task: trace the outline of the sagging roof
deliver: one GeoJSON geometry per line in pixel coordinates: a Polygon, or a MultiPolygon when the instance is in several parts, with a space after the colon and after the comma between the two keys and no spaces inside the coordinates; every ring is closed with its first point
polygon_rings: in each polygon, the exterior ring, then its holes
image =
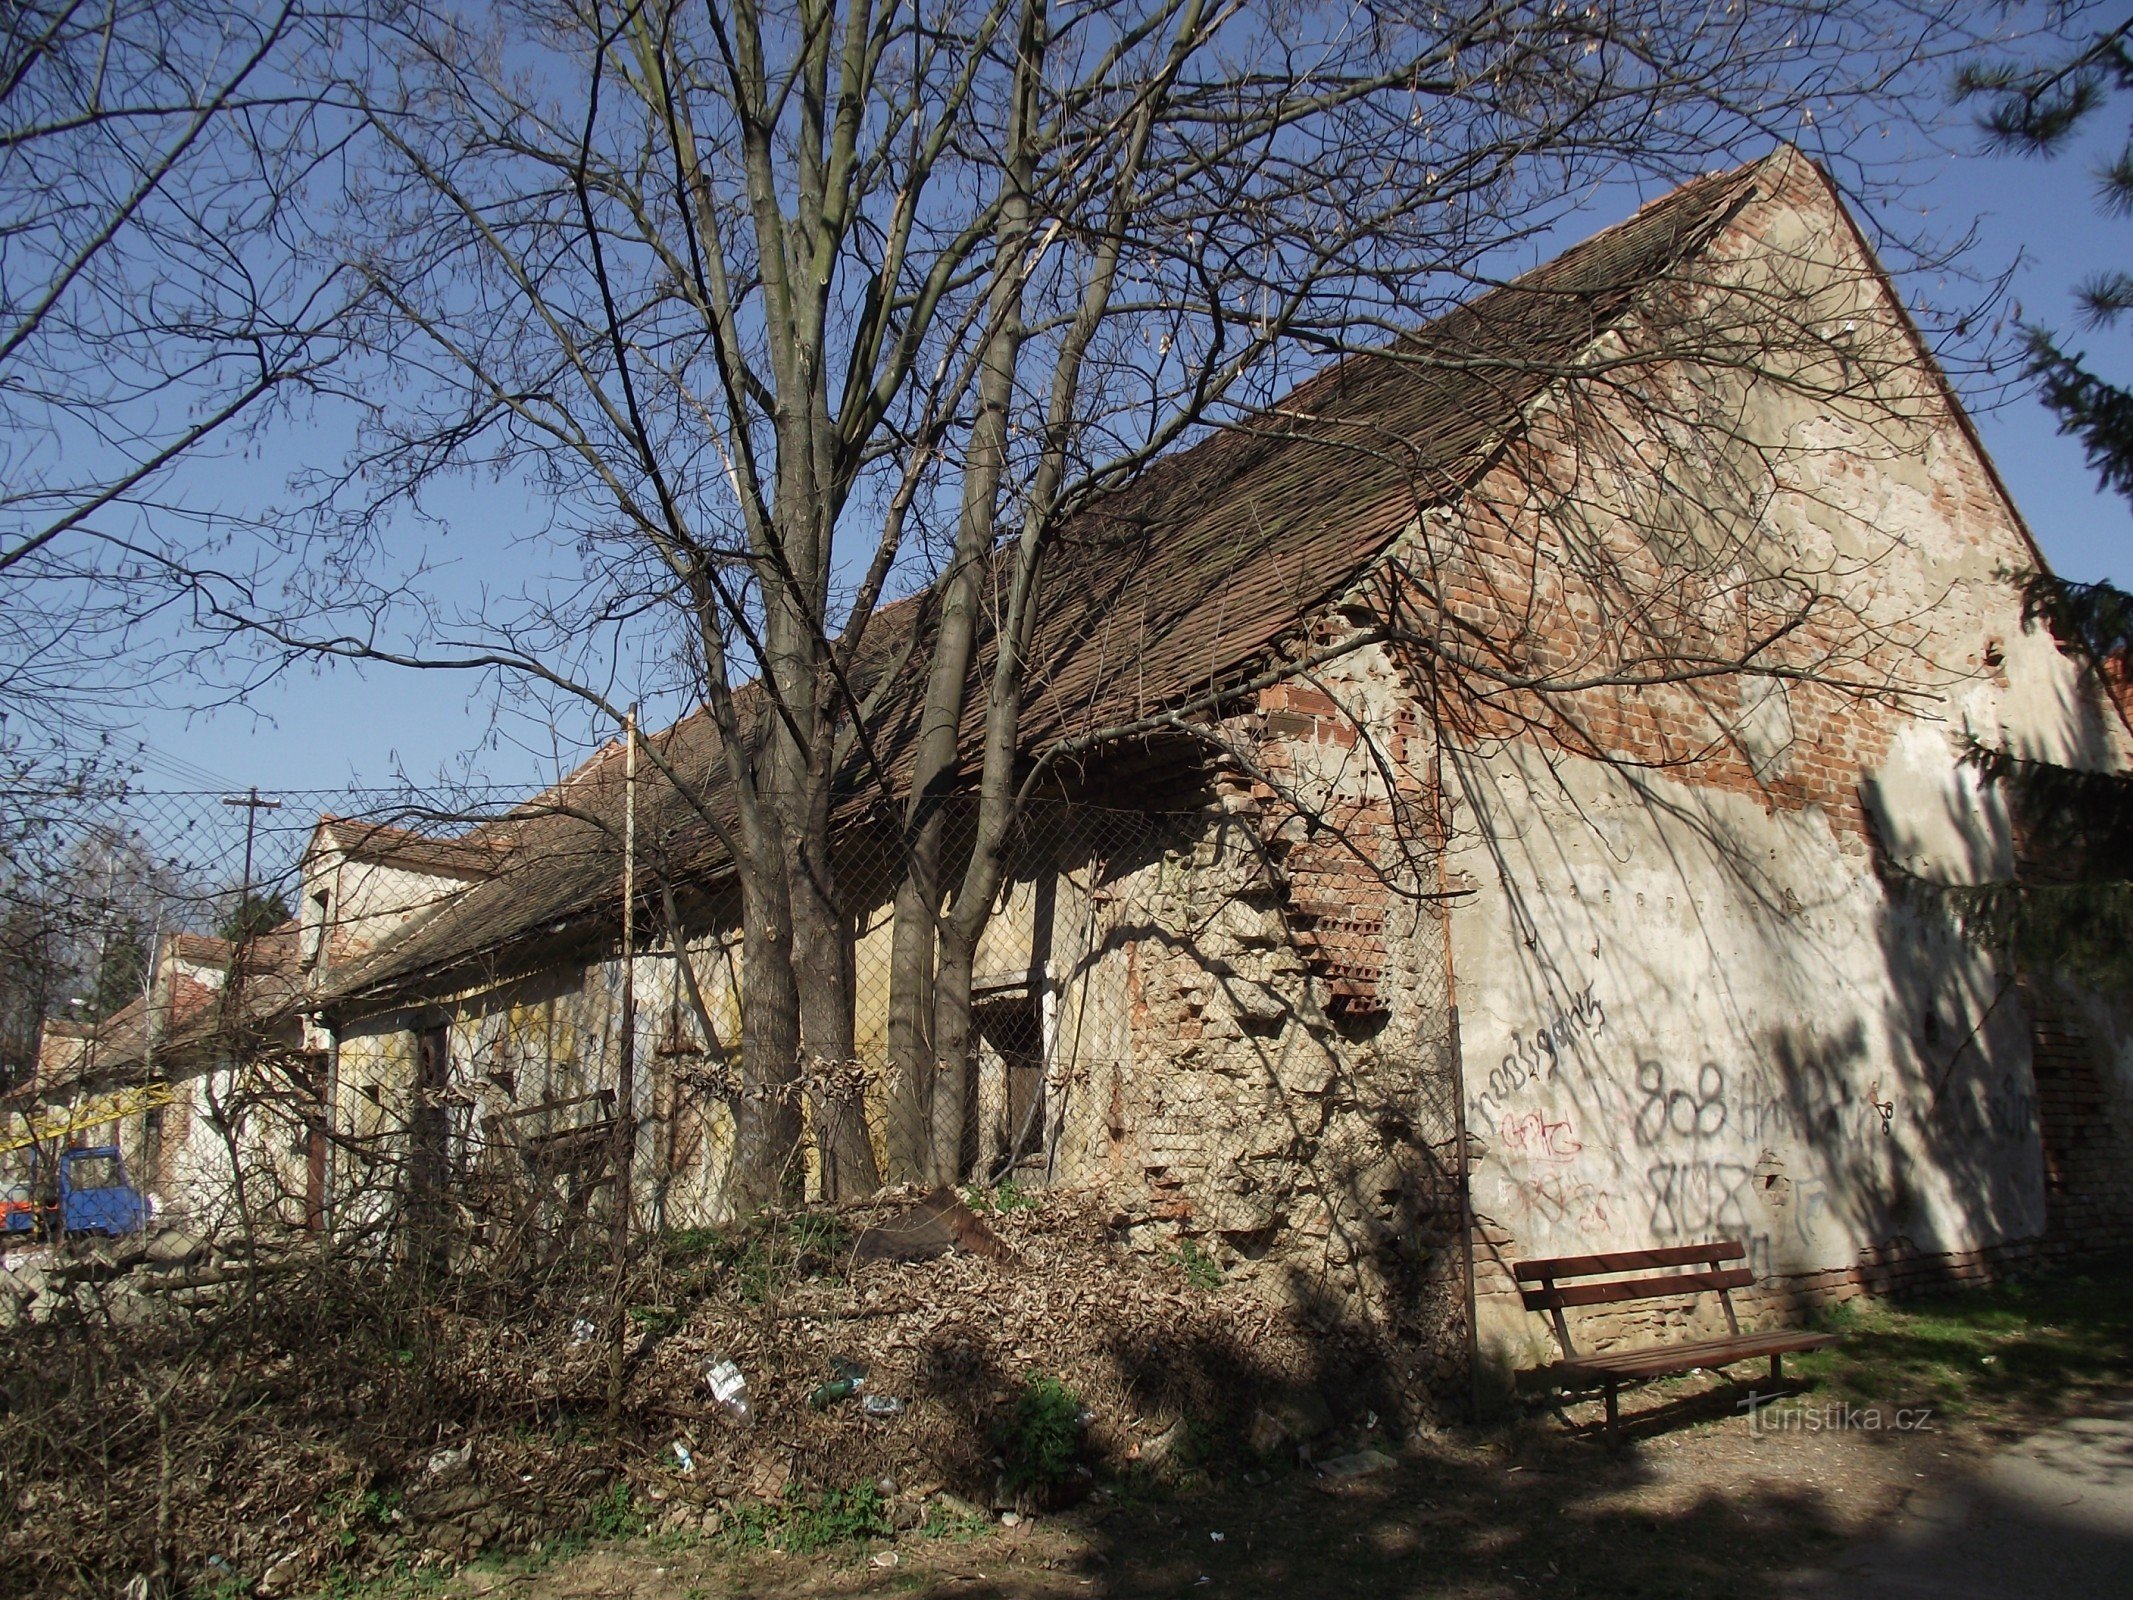
{"type": "MultiPolygon", "coordinates": [[[[1255,417],[1162,460],[1063,529],[1047,567],[1021,731],[1027,750],[1117,727],[1234,682],[1354,584],[1424,509],[1457,502],[1546,389],[1574,370],[1582,354],[1770,182],[1757,181],[1776,165],[1804,159],[1785,149],[1765,161],[1686,184],[1543,266],[1485,294],[1383,351],[1345,358],[1255,417]]],[[[563,783],[462,840],[501,864],[487,877],[327,981],[317,1004],[329,1010],[417,988],[463,987],[511,968],[510,950],[594,916],[612,919],[618,904],[621,762],[610,745],[563,783]]],[[[726,863],[715,836],[648,763],[638,799],[638,838],[660,840],[668,873],[707,877],[726,863]]],[[[923,695],[924,650],[885,696],[873,737],[893,795],[908,772],[923,695]]],[[[718,737],[709,717],[699,712],[649,741],[684,784],[714,798],[725,786],[718,737]]],[[[908,628],[926,626],[925,596],[879,612],[871,626],[861,668],[877,676],[908,628]]],[[[849,777],[849,812],[881,797],[883,784],[861,764],[849,777]]],[[[985,706],[976,693],[966,715],[965,749],[975,746],[985,706]]],[[[983,640],[977,682],[991,671],[990,640],[983,640]]]]}

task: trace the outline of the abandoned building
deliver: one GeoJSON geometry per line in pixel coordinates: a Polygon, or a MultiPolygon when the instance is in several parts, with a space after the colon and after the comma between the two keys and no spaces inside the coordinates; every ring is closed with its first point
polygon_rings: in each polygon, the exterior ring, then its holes
{"type": "MultiPolygon", "coordinates": [[[[1049,574],[1022,734],[1028,751],[1111,727],[1133,733],[1082,750],[1033,818],[980,952],[972,1178],[1101,1189],[1131,1229],[1190,1235],[1279,1294],[1333,1289],[1422,1340],[1456,1322],[1497,1359],[1523,1363],[1544,1335],[1511,1292],[1510,1259],[1739,1237],[1768,1295],[1824,1293],[2123,1240],[2133,1135],[2133,1036],[2109,999],[2016,971],[1962,939],[1933,888],[2012,876],[2020,840],[1966,753],[1972,743],[2084,768],[2125,768],[2133,738],[2098,672],[2024,615],[2020,583],[2043,559],[1863,236],[1813,164],[1789,151],[1687,187],[1385,352],[1334,367],[1258,419],[1169,458],[1072,527],[1049,574]]],[[[331,1133],[305,1177],[317,1207],[382,1207],[391,1163],[417,1145],[457,1184],[523,1169],[565,1199],[612,1115],[620,1071],[620,752],[612,748],[508,817],[443,842],[326,819],[305,862],[294,1002],[331,1133]]],[[[633,968],[637,1203],[653,1224],[715,1223],[728,1214],[741,965],[730,866],[670,783],[642,779],[634,803],[645,884],[633,968]]],[[[887,1139],[886,983],[890,898],[871,795],[856,781],[841,837],[868,1136],[887,1139]]],[[[716,732],[700,715],[655,738],[664,766],[715,793],[716,732]]],[[[916,690],[881,714],[884,745],[908,746],[916,690]]]]}

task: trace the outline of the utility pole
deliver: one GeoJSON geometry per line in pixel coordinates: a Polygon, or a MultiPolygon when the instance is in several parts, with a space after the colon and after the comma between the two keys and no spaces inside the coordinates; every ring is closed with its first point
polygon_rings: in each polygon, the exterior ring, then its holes
{"type": "Polygon", "coordinates": [[[634,1112],[635,1056],[634,930],[637,709],[633,703],[624,720],[624,791],[621,878],[621,1015],[618,1031],[618,1072],[611,1161],[613,1172],[611,1235],[614,1278],[610,1329],[608,1405],[611,1422],[619,1419],[624,1374],[626,1321],[624,1305],[633,1192],[633,1171],[636,1137],[634,1112]]]}
{"type": "Polygon", "coordinates": [[[255,840],[258,814],[263,810],[281,809],[281,801],[262,798],[256,786],[251,786],[245,796],[224,796],[221,803],[227,807],[243,808],[246,812],[246,826],[243,871],[234,930],[237,936],[232,942],[231,964],[226,983],[225,1015],[228,1019],[233,1048],[242,1020],[243,974],[246,948],[250,941],[248,921],[252,891],[255,840]]]}
{"type": "Polygon", "coordinates": [[[257,816],[261,810],[278,810],[282,804],[279,800],[262,799],[257,786],[249,787],[246,796],[224,796],[221,803],[227,807],[243,808],[247,811],[242,885],[240,889],[240,930],[244,903],[251,891],[257,816]]]}

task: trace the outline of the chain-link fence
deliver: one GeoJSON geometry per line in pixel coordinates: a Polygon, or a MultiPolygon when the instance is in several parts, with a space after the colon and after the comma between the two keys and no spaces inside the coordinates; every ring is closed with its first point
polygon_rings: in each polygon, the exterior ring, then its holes
{"type": "MultiPolygon", "coordinates": [[[[517,1262],[565,1253],[626,1187],[638,1228],[719,1226],[757,1199],[851,1201],[898,1182],[1102,1190],[1127,1210],[1254,1252],[1305,1253],[1392,1284],[1420,1257],[1448,1270],[1457,1123],[1444,939],[1424,860],[1388,812],[1370,820],[1244,804],[1160,813],[1053,801],[1024,809],[980,920],[914,900],[908,830],[862,817],[844,827],[828,864],[840,946],[826,965],[795,948],[785,1038],[767,1058],[753,1040],[745,898],[729,871],[706,871],[693,805],[632,792],[633,960],[621,959],[621,832],[584,802],[500,808],[392,794],[114,793],[53,805],[17,847],[7,878],[14,1035],[8,1160],[16,1189],[34,1188],[66,1145],[116,1146],[153,1207],[201,1233],[260,1225],[431,1234],[517,1262]]],[[[953,884],[979,822],[974,801],[945,806],[936,877],[953,884]]]]}
{"type": "MultiPolygon", "coordinates": [[[[773,928],[774,964],[701,799],[647,779],[611,793],[600,767],[538,797],[128,792],[54,797],[6,863],[11,1001],[38,1025],[17,1028],[0,1171],[9,1187],[8,1317],[54,1342],[10,1426],[24,1489],[132,1472],[127,1513],[78,1545],[169,1568],[207,1497],[159,1449],[77,1439],[65,1413],[92,1404],[139,1441],[183,1436],[194,1459],[234,1450],[246,1404],[230,1363],[332,1383],[319,1362],[353,1361],[379,1412],[350,1425],[408,1481],[430,1448],[522,1403],[555,1422],[592,1411],[655,1431],[697,1413],[649,1378],[649,1353],[707,1297],[731,1299],[717,1347],[773,1373],[796,1346],[777,1297],[812,1272],[969,1246],[968,1227],[1012,1240],[1052,1227],[1034,1319],[999,1331],[1135,1415],[1180,1408],[1228,1419],[1240,1442],[1271,1425],[1238,1401],[1321,1364],[1375,1408],[1438,1409],[1463,1397],[1469,1344],[1458,1078],[1442,908],[1427,831],[1368,799],[1312,809],[1237,790],[1155,810],[1050,800],[1027,807],[1004,844],[982,917],[953,920],[982,819],[973,800],[943,808],[935,905],[914,894],[911,833],[901,816],[853,810],[816,875],[834,916],[773,928]],[[1169,1323],[1128,1349],[1106,1314],[1058,1312],[1094,1275],[1155,1322],[1176,1316],[1169,1273],[1217,1296],[1185,1351],[1169,1323]]],[[[340,1462],[317,1481],[352,1482],[373,1470],[340,1462]]],[[[353,1511],[306,1511],[313,1533],[353,1511]]],[[[756,1446],[727,1441],[736,1472],[756,1446]]]]}

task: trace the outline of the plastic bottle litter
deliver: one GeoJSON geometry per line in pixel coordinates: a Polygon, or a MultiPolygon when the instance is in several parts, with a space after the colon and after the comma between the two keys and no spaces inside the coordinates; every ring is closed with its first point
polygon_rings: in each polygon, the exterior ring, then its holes
{"type": "Polygon", "coordinates": [[[712,1363],[706,1368],[706,1380],[715,1403],[742,1423],[753,1422],[753,1411],[745,1376],[735,1362],[726,1360],[712,1363]]]}
{"type": "Polygon", "coordinates": [[[836,1357],[830,1361],[831,1381],[819,1386],[809,1395],[810,1406],[820,1409],[858,1394],[864,1387],[868,1370],[863,1364],[847,1357],[836,1357]]]}
{"type": "Polygon", "coordinates": [[[572,1324],[573,1343],[582,1344],[590,1342],[597,1336],[598,1328],[590,1319],[579,1317],[572,1324]]]}
{"type": "Polygon", "coordinates": [[[818,1410],[858,1394],[865,1382],[864,1377],[844,1377],[818,1386],[809,1396],[809,1404],[818,1410]]]}
{"type": "Polygon", "coordinates": [[[672,1450],[681,1471],[685,1474],[693,1473],[695,1465],[693,1455],[683,1441],[675,1440],[672,1445],[672,1450]]]}
{"type": "Polygon", "coordinates": [[[878,1394],[868,1394],[862,1398],[862,1410],[868,1417],[885,1418],[899,1416],[905,1412],[905,1402],[897,1397],[878,1394]]]}

